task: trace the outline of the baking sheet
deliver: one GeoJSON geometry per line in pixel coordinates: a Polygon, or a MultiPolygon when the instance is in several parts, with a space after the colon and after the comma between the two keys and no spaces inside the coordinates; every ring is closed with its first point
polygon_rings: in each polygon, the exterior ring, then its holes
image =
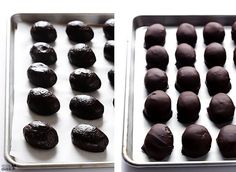
{"type": "Polygon", "coordinates": [[[103,50],[106,40],[102,29],[102,25],[107,19],[115,17],[111,14],[25,14],[21,14],[13,16],[12,23],[13,29],[10,35],[12,37],[10,57],[12,58],[11,62],[13,75],[12,82],[12,95],[13,105],[9,115],[12,117],[10,133],[9,153],[11,157],[16,163],[27,166],[33,165],[36,166],[40,164],[40,166],[55,167],[62,164],[66,167],[73,167],[77,165],[81,167],[104,167],[112,166],[114,159],[113,148],[114,136],[114,108],[112,103],[114,91],[108,80],[107,73],[114,65],[106,60],[103,54],[103,50]],[[29,90],[35,87],[28,81],[27,74],[28,67],[33,63],[29,54],[30,49],[33,44],[30,34],[30,29],[33,23],[39,20],[48,20],[53,24],[57,32],[57,38],[53,46],[57,54],[57,60],[56,64],[51,66],[55,71],[58,78],[57,83],[50,89],[56,95],[60,102],[61,106],[60,110],[54,115],[46,117],[38,115],[30,111],[27,105],[27,97],[29,90]],[[102,86],[99,90],[92,93],[83,93],[71,90],[69,80],[69,76],[71,72],[77,68],[69,63],[67,54],[69,49],[75,44],[69,40],[65,31],[66,27],[66,23],[74,19],[81,20],[91,25],[94,32],[94,37],[89,44],[96,55],[96,62],[90,69],[97,73],[102,82],[102,86]],[[106,150],[101,153],[93,153],[81,150],[73,145],[71,139],[71,132],[72,128],[81,123],[85,123],[95,125],[107,135],[109,139],[109,143],[106,150]],[[59,137],[59,143],[54,149],[48,150],[39,150],[32,147],[26,143],[23,134],[23,127],[34,120],[41,120],[47,122],[56,129],[59,137]],[[96,120],[83,120],[72,115],[69,106],[70,99],[78,94],[88,94],[96,97],[104,106],[104,111],[103,118],[96,120]]]}

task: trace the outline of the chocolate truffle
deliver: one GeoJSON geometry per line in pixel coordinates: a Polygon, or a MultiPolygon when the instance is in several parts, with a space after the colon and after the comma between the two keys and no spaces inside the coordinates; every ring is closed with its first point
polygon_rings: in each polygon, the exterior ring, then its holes
{"type": "Polygon", "coordinates": [[[219,23],[215,22],[211,22],[207,23],[204,27],[203,32],[204,41],[206,45],[207,43],[207,45],[213,42],[215,42],[222,43],[224,39],[225,35],[224,27],[219,23]]]}
{"type": "Polygon", "coordinates": [[[72,143],[79,148],[86,151],[93,152],[104,152],[109,142],[108,137],[100,130],[96,127],[91,125],[85,124],[79,124],[73,128],[71,133],[72,143]]]}
{"type": "Polygon", "coordinates": [[[114,75],[114,69],[112,69],[108,71],[108,78],[110,82],[110,83],[114,88],[114,77],[115,73],[114,75]]]}
{"type": "Polygon", "coordinates": [[[233,52],[233,59],[235,66],[236,64],[236,47],[233,52]]]}
{"type": "Polygon", "coordinates": [[[75,115],[80,118],[88,120],[92,120],[100,118],[103,116],[104,108],[103,104],[98,100],[95,97],[87,95],[78,95],[74,97],[73,97],[70,102],[69,106],[71,111],[72,111],[73,115],[75,115]]]}
{"type": "Polygon", "coordinates": [[[105,23],[103,27],[103,29],[106,39],[110,40],[114,40],[114,29],[115,21],[112,17],[111,19],[108,19],[105,23]]]}
{"type": "Polygon", "coordinates": [[[46,43],[42,42],[38,42],[34,44],[30,50],[30,55],[34,63],[35,62],[39,62],[43,63],[47,65],[51,65],[55,63],[57,60],[57,56],[55,50],[54,51],[53,47],[46,43]]]}
{"type": "Polygon", "coordinates": [[[172,132],[171,131],[166,125],[162,124],[156,124],[154,125],[153,125],[147,134],[145,138],[144,143],[142,147],[142,149],[148,156],[149,157],[154,159],[158,161],[162,160],[171,154],[172,151],[174,147],[173,144],[174,141],[172,132]]]}
{"type": "Polygon", "coordinates": [[[207,129],[203,126],[195,124],[192,124],[186,128],[182,136],[182,153],[187,156],[189,157],[196,158],[200,157],[208,153],[211,147],[212,138],[211,138],[210,134],[207,129]]]}
{"type": "Polygon", "coordinates": [[[78,68],[71,73],[69,78],[70,84],[73,90],[79,91],[82,92],[91,92],[95,91],[101,87],[101,81],[99,77],[98,77],[96,73],[88,69],[80,68],[78,68]]]}
{"type": "Polygon", "coordinates": [[[91,27],[84,23],[85,22],[75,20],[68,23],[66,27],[66,32],[68,36],[68,37],[71,41],[79,43],[83,43],[88,42],[93,39],[94,35],[94,33],[91,27]]]}
{"type": "Polygon", "coordinates": [[[164,26],[160,24],[154,24],[150,26],[149,26],[146,31],[145,36],[145,48],[148,49],[152,46],[155,45],[159,45],[163,46],[165,44],[166,30],[164,26]]]}
{"type": "Polygon", "coordinates": [[[32,146],[39,149],[51,149],[55,147],[58,143],[58,136],[56,130],[48,124],[44,122],[38,121],[34,121],[30,123],[23,128],[23,132],[26,142],[32,146]]]}
{"type": "Polygon", "coordinates": [[[164,92],[160,90],[157,90],[148,95],[148,96],[146,99],[143,112],[146,119],[153,123],[161,122],[165,122],[169,120],[172,116],[171,104],[171,100],[169,96],[164,92]]]}
{"type": "Polygon", "coordinates": [[[208,108],[207,109],[209,117],[214,123],[221,124],[223,123],[232,121],[234,114],[235,107],[233,102],[229,96],[227,94],[223,93],[219,93],[215,95],[214,95],[211,100],[208,108]]]}
{"type": "Polygon", "coordinates": [[[179,97],[177,103],[177,112],[178,110],[177,116],[178,120],[182,123],[192,123],[196,121],[199,117],[199,114],[201,106],[200,101],[197,95],[194,93],[190,91],[185,91],[187,92],[182,92],[179,97]]]}
{"type": "Polygon", "coordinates": [[[236,21],[235,21],[232,26],[231,29],[231,37],[235,44],[236,44],[236,21]]]}
{"type": "Polygon", "coordinates": [[[169,62],[169,56],[167,52],[164,47],[156,45],[157,46],[153,46],[148,49],[146,53],[146,60],[147,64],[146,68],[148,69],[153,68],[158,68],[164,70],[166,70],[167,66],[169,62]]]}
{"type": "Polygon", "coordinates": [[[168,88],[168,80],[167,76],[165,72],[157,68],[151,68],[153,69],[149,69],[146,74],[144,80],[145,86],[148,92],[149,93],[150,93],[156,90],[161,90],[166,91],[168,88]]]}
{"type": "Polygon", "coordinates": [[[53,25],[50,23],[46,21],[39,21],[35,23],[34,23],[32,27],[31,28],[30,32],[33,40],[37,42],[42,42],[51,43],[55,41],[57,37],[57,34],[55,29],[53,25]]]}
{"type": "Polygon", "coordinates": [[[177,73],[177,77],[175,85],[176,88],[180,93],[184,91],[191,91],[197,94],[198,94],[200,87],[200,78],[199,74],[195,68],[193,67],[186,66],[179,69],[177,73]]]}
{"type": "Polygon", "coordinates": [[[196,31],[194,26],[188,23],[183,23],[178,27],[176,35],[178,44],[185,43],[186,43],[192,46],[193,47],[194,47],[197,41],[197,36],[196,31]]]}
{"type": "Polygon", "coordinates": [[[110,40],[106,42],[104,48],[104,56],[108,61],[113,62],[114,62],[114,41],[112,40],[110,40]]]}
{"type": "Polygon", "coordinates": [[[225,158],[235,158],[236,156],[236,126],[234,125],[228,125],[221,128],[221,129],[216,140],[221,153],[225,158]]]}
{"type": "Polygon", "coordinates": [[[80,44],[77,44],[70,49],[68,53],[68,56],[70,63],[78,67],[81,67],[85,68],[90,67],[96,62],[96,58],[94,53],[92,49],[87,45],[82,43],[78,43],[80,44]]]}
{"type": "Polygon", "coordinates": [[[224,93],[228,93],[230,91],[231,87],[230,78],[228,73],[227,70],[220,66],[214,66],[216,67],[212,67],[207,73],[206,78],[206,85],[208,89],[209,94],[212,96],[216,94],[221,92],[224,93]]]}
{"type": "Polygon", "coordinates": [[[205,63],[208,68],[210,68],[214,66],[224,66],[226,59],[226,52],[224,48],[221,44],[215,42],[210,44],[206,47],[204,54],[205,63]]]}
{"type": "Polygon", "coordinates": [[[196,60],[196,54],[194,49],[189,45],[185,43],[183,43],[179,45],[178,46],[175,52],[176,61],[176,65],[178,69],[184,66],[194,66],[194,64],[196,60]]]}

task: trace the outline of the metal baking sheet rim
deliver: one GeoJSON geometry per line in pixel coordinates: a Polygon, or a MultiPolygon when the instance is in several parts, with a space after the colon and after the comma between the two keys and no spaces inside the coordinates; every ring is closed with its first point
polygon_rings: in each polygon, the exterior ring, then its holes
{"type": "MultiPolygon", "coordinates": [[[[139,16],[135,16],[132,20],[131,28],[130,28],[129,32],[131,36],[129,37],[130,41],[129,42],[126,63],[125,85],[124,102],[124,108],[123,113],[124,111],[123,124],[122,149],[122,156],[125,162],[129,165],[136,168],[171,168],[185,168],[200,167],[198,168],[205,167],[236,167],[236,160],[232,160],[216,161],[212,162],[202,161],[198,161],[178,162],[180,163],[172,162],[163,162],[159,161],[155,162],[141,163],[137,162],[130,157],[127,147],[128,143],[129,132],[133,132],[132,129],[130,131],[129,128],[130,126],[132,128],[129,124],[130,119],[129,118],[133,116],[128,114],[132,113],[129,111],[133,109],[129,106],[130,101],[132,101],[131,96],[131,92],[130,88],[133,86],[133,82],[131,81],[133,73],[132,57],[134,56],[134,39],[135,37],[134,32],[138,27],[137,21],[141,18],[146,18],[151,17],[153,18],[158,17],[170,17],[174,18],[179,17],[207,17],[208,19],[218,17],[231,17],[236,18],[236,16],[232,15],[155,15],[141,15],[139,16]]],[[[148,23],[149,25],[152,23],[148,23]]]]}
{"type": "MultiPolygon", "coordinates": [[[[13,93],[13,85],[10,78],[14,76],[13,75],[10,69],[12,69],[10,65],[14,65],[11,62],[12,58],[12,54],[11,51],[13,47],[12,42],[12,37],[11,35],[14,27],[15,27],[12,23],[13,19],[18,17],[20,15],[28,15],[33,13],[16,13],[11,16],[9,21],[7,23],[7,37],[6,48],[5,69],[5,102],[4,106],[5,108],[4,114],[5,112],[4,126],[5,130],[4,137],[4,157],[14,168],[25,169],[47,169],[68,168],[110,168],[114,167],[114,162],[102,162],[70,163],[33,163],[17,162],[10,154],[10,149],[11,129],[11,125],[10,112],[12,104],[10,97],[13,93]]],[[[91,16],[91,13],[40,13],[38,14],[48,15],[52,15],[52,14],[56,15],[58,14],[62,15],[69,14],[67,15],[79,14],[84,14],[82,15],[90,14],[91,16]]],[[[114,15],[111,13],[93,13],[93,15],[100,15],[104,14],[109,15],[114,15]]]]}

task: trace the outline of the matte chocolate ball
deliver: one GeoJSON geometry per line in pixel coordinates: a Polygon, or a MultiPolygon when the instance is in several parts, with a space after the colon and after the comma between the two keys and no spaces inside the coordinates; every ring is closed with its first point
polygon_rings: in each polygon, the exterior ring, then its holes
{"type": "Polygon", "coordinates": [[[185,43],[186,43],[192,46],[193,47],[194,47],[197,41],[197,36],[195,28],[192,24],[187,23],[183,23],[178,27],[176,35],[178,43],[178,44],[185,43]]]}
{"type": "Polygon", "coordinates": [[[109,61],[114,63],[114,45],[115,47],[114,42],[113,40],[110,40],[106,42],[104,48],[104,57],[109,61]]]}
{"type": "Polygon", "coordinates": [[[111,19],[108,19],[105,23],[103,27],[103,29],[106,39],[110,40],[114,40],[114,29],[115,25],[114,27],[115,23],[115,21],[112,17],[111,19]]]}
{"type": "Polygon", "coordinates": [[[215,42],[222,43],[224,39],[225,35],[224,27],[219,23],[215,22],[211,22],[207,23],[204,27],[203,32],[204,41],[206,45],[207,43],[207,45],[213,42],[215,42]]]}
{"type": "Polygon", "coordinates": [[[236,42],[236,21],[235,21],[232,26],[231,29],[231,37],[235,44],[236,42]]]}

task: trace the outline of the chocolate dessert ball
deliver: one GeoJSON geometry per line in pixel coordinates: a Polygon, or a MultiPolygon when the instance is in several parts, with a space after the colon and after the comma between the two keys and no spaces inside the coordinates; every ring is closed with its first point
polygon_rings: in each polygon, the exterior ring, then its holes
{"type": "Polygon", "coordinates": [[[210,134],[207,129],[203,126],[195,124],[192,124],[186,128],[182,136],[182,153],[187,156],[189,157],[196,158],[200,157],[208,153],[211,147],[212,138],[211,138],[210,134]]]}
{"type": "Polygon", "coordinates": [[[150,93],[156,90],[161,90],[166,91],[168,88],[168,80],[167,76],[165,72],[157,68],[151,68],[153,69],[149,69],[146,74],[144,80],[145,86],[148,92],[149,93],[150,93]]]}
{"type": "Polygon", "coordinates": [[[100,130],[96,127],[91,125],[85,124],[80,124],[73,128],[71,133],[72,143],[79,148],[86,151],[93,152],[104,152],[109,142],[108,137],[100,130]]]}
{"type": "Polygon", "coordinates": [[[224,66],[226,59],[226,52],[224,48],[221,44],[215,42],[210,44],[206,47],[204,54],[205,63],[208,68],[210,68],[214,66],[224,66]]]}
{"type": "Polygon", "coordinates": [[[68,56],[70,63],[78,67],[83,67],[85,68],[90,67],[96,62],[96,58],[94,53],[92,49],[87,45],[82,43],[78,43],[80,44],[77,44],[70,49],[68,53],[68,56]]]}
{"type": "Polygon", "coordinates": [[[167,52],[164,47],[156,45],[151,47],[147,50],[146,55],[147,69],[154,68],[158,68],[164,70],[166,70],[167,66],[169,62],[169,56],[167,52]]]}
{"type": "Polygon", "coordinates": [[[159,45],[163,46],[165,44],[166,30],[164,26],[160,24],[154,24],[148,27],[146,32],[145,35],[145,48],[148,49],[152,46],[155,45],[159,45]]]}
{"type": "Polygon", "coordinates": [[[42,63],[34,63],[28,68],[27,73],[27,75],[30,82],[34,85],[40,87],[49,88],[47,87],[52,87],[56,82],[57,81],[57,77],[54,71],[46,65],[42,63]]]}
{"type": "Polygon", "coordinates": [[[211,22],[207,23],[204,27],[203,32],[204,41],[206,45],[207,43],[207,45],[213,42],[215,42],[222,43],[224,39],[225,35],[224,27],[219,23],[215,22],[211,22]]]}
{"type": "Polygon", "coordinates": [[[103,104],[98,100],[95,97],[87,95],[78,95],[74,97],[73,97],[70,102],[69,107],[73,114],[80,118],[88,120],[92,120],[100,118],[103,116],[104,108],[103,104]]]}
{"type": "Polygon", "coordinates": [[[209,117],[214,123],[221,124],[223,123],[232,121],[234,114],[235,107],[233,102],[229,96],[227,94],[223,93],[219,93],[215,95],[214,95],[211,100],[208,108],[207,109],[209,117]]]}
{"type": "Polygon", "coordinates": [[[109,70],[108,74],[108,78],[110,82],[110,83],[114,88],[114,77],[115,73],[114,75],[114,69],[110,69],[112,70],[109,70]]]}
{"type": "Polygon", "coordinates": [[[192,46],[193,47],[194,47],[197,41],[197,36],[196,31],[194,26],[188,23],[183,23],[178,27],[176,35],[178,44],[185,43],[186,43],[192,46]]]}
{"type": "Polygon", "coordinates": [[[162,160],[171,154],[172,151],[174,147],[173,144],[174,141],[172,132],[171,131],[166,125],[162,124],[156,124],[154,125],[153,125],[147,134],[145,138],[144,143],[142,147],[142,149],[148,156],[149,157],[154,159],[158,161],[162,160]]]}
{"type": "Polygon", "coordinates": [[[105,23],[103,27],[103,29],[106,39],[110,40],[114,40],[114,29],[115,21],[112,17],[111,19],[108,19],[105,23]]]}
{"type": "Polygon", "coordinates": [[[34,44],[30,50],[30,55],[34,63],[35,62],[41,62],[47,65],[51,65],[55,63],[57,60],[57,56],[55,50],[54,51],[53,47],[46,43],[42,42],[38,42],[34,44]]]}
{"type": "Polygon", "coordinates": [[[165,122],[169,120],[172,116],[171,104],[171,100],[169,96],[164,92],[160,90],[157,90],[148,95],[144,105],[144,109],[143,112],[146,119],[153,123],[161,122],[165,122]]]}
{"type": "Polygon", "coordinates": [[[187,92],[182,92],[179,97],[177,103],[177,112],[178,110],[177,116],[178,120],[182,123],[190,123],[194,122],[199,118],[199,114],[201,106],[200,101],[197,95],[194,93],[190,91],[185,91],[187,92]]]}
{"type": "Polygon", "coordinates": [[[57,34],[55,29],[53,25],[50,23],[46,21],[39,21],[35,23],[34,23],[32,27],[31,28],[30,32],[33,40],[37,42],[42,42],[51,43],[55,41],[57,37],[57,34]]]}
{"type": "Polygon", "coordinates": [[[236,47],[233,52],[233,59],[235,66],[236,64],[236,47]]]}
{"type": "Polygon", "coordinates": [[[198,94],[200,87],[200,78],[199,74],[195,68],[193,67],[186,66],[179,69],[177,73],[177,77],[175,85],[176,88],[180,93],[184,91],[191,91],[197,94],[198,94]]]}
{"type": "Polygon", "coordinates": [[[79,91],[82,92],[91,92],[95,91],[101,87],[101,81],[99,77],[98,77],[96,73],[88,69],[80,68],[78,68],[71,73],[69,78],[70,84],[73,90],[79,91]]]}
{"type": "Polygon", "coordinates": [[[221,153],[225,158],[235,158],[236,156],[236,126],[234,125],[227,125],[220,129],[220,131],[216,140],[221,153]]]}
{"type": "Polygon", "coordinates": [[[236,22],[234,22],[231,28],[231,37],[235,44],[236,42],[236,22]]]}
{"type": "Polygon", "coordinates": [[[27,99],[27,103],[30,110],[40,115],[50,115],[56,113],[60,108],[60,103],[55,95],[50,91],[46,89],[38,87],[38,88],[31,89],[28,95],[27,99]]]}
{"type": "Polygon", "coordinates": [[[114,41],[112,40],[110,40],[106,42],[104,48],[104,56],[108,61],[113,62],[114,62],[114,41]]]}
{"type": "Polygon", "coordinates": [[[23,128],[23,132],[26,142],[32,146],[39,149],[51,149],[57,145],[58,143],[58,136],[56,130],[48,124],[44,122],[38,121],[34,121],[30,123],[23,128]]]}
{"type": "Polygon", "coordinates": [[[209,94],[212,96],[216,94],[221,92],[224,93],[228,93],[230,91],[231,87],[230,78],[228,73],[227,70],[220,66],[214,66],[216,67],[212,67],[207,73],[206,78],[206,85],[208,89],[209,94]]]}
{"type": "Polygon", "coordinates": [[[83,43],[88,42],[92,40],[94,36],[94,33],[91,27],[84,23],[85,22],[75,20],[68,23],[66,27],[66,32],[68,37],[71,41],[79,43],[83,43]]]}
{"type": "Polygon", "coordinates": [[[194,66],[194,64],[196,60],[196,54],[194,49],[189,45],[185,43],[183,43],[179,45],[178,46],[175,52],[176,61],[176,65],[178,69],[184,66],[194,66]]]}

